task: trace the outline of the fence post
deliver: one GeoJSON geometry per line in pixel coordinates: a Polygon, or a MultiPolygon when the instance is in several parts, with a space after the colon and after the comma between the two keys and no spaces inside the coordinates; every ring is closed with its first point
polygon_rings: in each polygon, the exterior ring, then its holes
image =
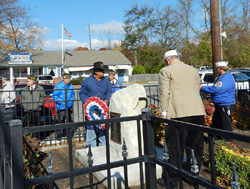
{"type": "Polygon", "coordinates": [[[0,113],[2,113],[1,118],[2,119],[1,121],[3,125],[2,130],[3,128],[4,140],[4,150],[3,165],[4,173],[3,171],[4,181],[4,188],[11,188],[11,173],[10,168],[9,168],[11,164],[10,161],[10,129],[8,125],[10,120],[12,120],[12,113],[14,113],[10,110],[4,110],[0,113]]]}
{"type": "MultiPolygon", "coordinates": [[[[52,159],[51,150],[49,150],[49,154],[48,163],[47,169],[49,176],[52,176],[53,172],[53,163],[52,159]]],[[[53,187],[53,181],[49,182],[49,189],[52,189],[53,187]]]]}
{"type": "Polygon", "coordinates": [[[156,164],[151,162],[151,158],[155,157],[156,156],[155,151],[154,136],[154,132],[153,123],[151,120],[152,113],[152,109],[148,107],[141,109],[142,113],[143,129],[144,153],[145,155],[145,157],[149,159],[147,160],[146,158],[145,165],[146,184],[146,188],[148,188],[152,189],[157,188],[156,177],[156,164]]]}
{"type": "MultiPolygon", "coordinates": [[[[128,154],[126,145],[125,138],[123,138],[123,142],[122,149],[123,151],[122,152],[123,160],[126,161],[127,161],[128,154]]],[[[128,178],[127,165],[124,165],[124,176],[125,184],[125,188],[129,188],[128,185],[128,178]]]]}
{"type": "Polygon", "coordinates": [[[235,163],[233,161],[232,166],[232,173],[230,178],[231,180],[231,189],[240,189],[240,183],[238,182],[239,178],[236,171],[235,167],[235,163]]]}
{"type": "Polygon", "coordinates": [[[20,188],[20,189],[24,188],[23,168],[23,149],[22,122],[21,120],[15,119],[17,120],[12,120],[9,122],[10,132],[10,147],[11,151],[10,156],[10,160],[12,176],[11,181],[11,189],[13,189],[20,188]]]}

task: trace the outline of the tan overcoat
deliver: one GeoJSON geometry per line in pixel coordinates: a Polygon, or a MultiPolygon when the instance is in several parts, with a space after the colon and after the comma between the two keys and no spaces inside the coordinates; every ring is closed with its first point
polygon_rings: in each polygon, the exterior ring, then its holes
{"type": "Polygon", "coordinates": [[[200,91],[200,78],[196,69],[176,59],[170,66],[162,68],[159,73],[159,87],[160,103],[161,111],[167,111],[167,118],[169,119],[174,118],[178,118],[192,116],[205,115],[204,107],[199,93],[200,91]]]}

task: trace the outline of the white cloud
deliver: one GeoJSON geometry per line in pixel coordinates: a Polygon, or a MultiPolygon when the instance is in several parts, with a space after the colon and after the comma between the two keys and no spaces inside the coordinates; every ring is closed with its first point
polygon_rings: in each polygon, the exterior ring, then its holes
{"type": "Polygon", "coordinates": [[[94,49],[99,50],[101,48],[105,48],[109,47],[113,48],[115,43],[119,45],[121,44],[121,40],[115,40],[107,41],[103,41],[96,39],[92,39],[91,42],[91,48],[94,49]]]}
{"type": "MultiPolygon", "coordinates": [[[[62,50],[62,39],[56,39],[58,40],[50,41],[45,41],[44,44],[43,50],[58,51],[62,50]]],[[[68,50],[73,50],[77,47],[84,47],[88,46],[88,43],[85,42],[81,43],[75,40],[64,39],[63,42],[63,50],[70,49],[68,50]]]]}
{"type": "Polygon", "coordinates": [[[119,22],[113,21],[111,22],[106,23],[102,24],[96,25],[95,24],[90,26],[90,31],[96,34],[101,35],[105,34],[106,35],[110,35],[108,34],[114,35],[112,34],[119,35],[124,35],[125,33],[124,29],[123,28],[124,24],[119,22]]]}
{"type": "Polygon", "coordinates": [[[52,32],[53,30],[50,29],[46,27],[41,28],[43,29],[43,34],[45,35],[52,32]]]}

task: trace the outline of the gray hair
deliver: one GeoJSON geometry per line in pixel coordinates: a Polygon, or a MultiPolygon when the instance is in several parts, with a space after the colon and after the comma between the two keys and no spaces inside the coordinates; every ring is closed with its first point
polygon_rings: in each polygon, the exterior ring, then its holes
{"type": "Polygon", "coordinates": [[[169,56],[164,59],[172,60],[175,59],[179,59],[179,54],[178,56],[174,55],[175,56],[169,56]]]}

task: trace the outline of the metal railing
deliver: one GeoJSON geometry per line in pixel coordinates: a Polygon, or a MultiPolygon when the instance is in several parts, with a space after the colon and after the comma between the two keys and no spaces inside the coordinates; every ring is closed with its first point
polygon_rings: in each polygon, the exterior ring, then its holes
{"type": "MultiPolygon", "coordinates": [[[[111,168],[124,167],[124,182],[125,188],[129,188],[127,166],[139,163],[140,187],[144,189],[144,183],[147,188],[153,189],[157,188],[156,175],[156,164],[162,167],[166,172],[166,186],[169,187],[169,173],[172,172],[178,176],[179,186],[182,189],[183,187],[183,178],[189,179],[194,183],[195,187],[202,186],[208,188],[222,188],[216,184],[216,173],[214,157],[213,142],[213,135],[217,135],[244,142],[250,143],[250,136],[235,133],[188,123],[154,117],[150,108],[144,108],[141,115],[127,117],[123,117],[104,120],[78,122],[57,124],[33,127],[23,127],[21,120],[12,120],[11,112],[7,110],[0,111],[0,115],[1,127],[0,131],[1,159],[1,170],[4,173],[0,179],[4,179],[0,183],[3,183],[5,189],[22,189],[41,184],[48,183],[51,189],[54,185],[53,182],[61,179],[70,178],[70,188],[74,189],[74,183],[73,178],[80,175],[89,175],[89,188],[94,188],[93,177],[93,173],[104,170],[107,170],[107,188],[112,188],[111,176],[111,168]],[[175,126],[177,132],[183,127],[208,134],[208,138],[210,162],[211,181],[205,179],[197,176],[197,172],[187,171],[178,166],[176,167],[168,162],[168,153],[165,144],[163,150],[163,157],[158,157],[155,150],[154,129],[153,122],[164,123],[175,126]],[[22,148],[23,140],[23,135],[27,135],[33,133],[56,130],[63,129],[67,130],[67,140],[69,148],[69,171],[55,174],[52,174],[53,166],[50,161],[47,171],[48,175],[32,179],[24,180],[22,176],[23,172],[23,152],[22,148]],[[84,127],[90,125],[97,125],[100,124],[105,124],[106,148],[106,162],[100,165],[93,166],[91,147],[89,148],[88,157],[88,167],[74,170],[73,165],[73,160],[72,135],[70,134],[74,128],[84,127]],[[127,158],[126,151],[127,149],[125,141],[130,139],[123,139],[123,143],[121,146],[121,152],[123,156],[123,160],[115,161],[111,162],[110,146],[108,124],[124,122],[137,121],[138,152],[138,156],[133,158],[127,158]],[[143,163],[145,166],[145,171],[143,171],[143,163]],[[144,146],[142,149],[142,141],[144,146]]],[[[230,182],[239,188],[239,184],[236,179],[230,182]]],[[[177,149],[180,148],[177,135],[177,149]]],[[[236,174],[234,166],[231,167],[235,175],[236,174]]],[[[178,157],[178,165],[182,160],[178,157]]],[[[195,170],[191,166],[189,170],[195,170]]]]}

